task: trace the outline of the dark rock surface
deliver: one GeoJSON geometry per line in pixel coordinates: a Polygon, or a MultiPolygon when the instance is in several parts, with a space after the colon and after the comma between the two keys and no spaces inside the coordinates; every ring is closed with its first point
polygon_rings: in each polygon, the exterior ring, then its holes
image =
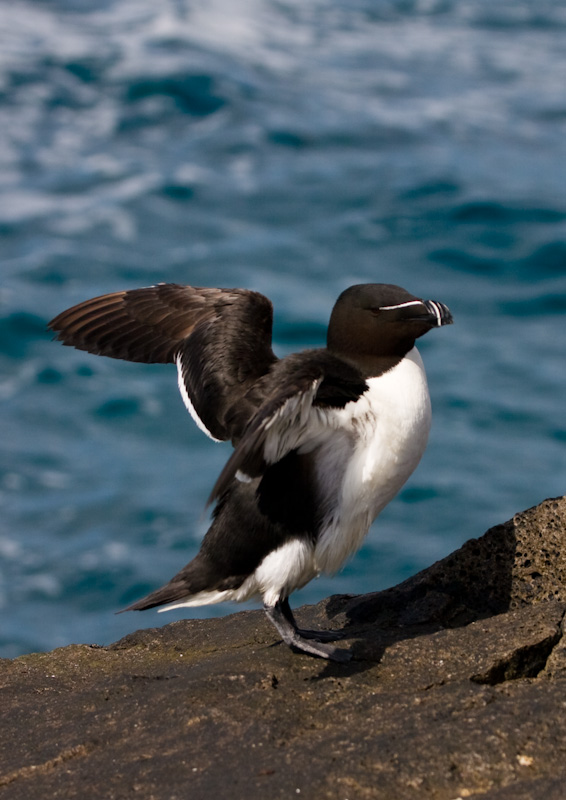
{"type": "Polygon", "coordinates": [[[185,621],[135,633],[108,648],[77,646],[0,662],[0,800],[127,798],[163,800],[316,798],[338,800],[433,798],[447,800],[477,796],[489,800],[566,799],[566,498],[560,498],[526,511],[395,588],[366,596],[334,596],[316,606],[298,610],[301,625],[347,628],[354,661],[343,666],[294,654],[276,641],[274,631],[261,612],[244,612],[222,619],[185,621]]]}

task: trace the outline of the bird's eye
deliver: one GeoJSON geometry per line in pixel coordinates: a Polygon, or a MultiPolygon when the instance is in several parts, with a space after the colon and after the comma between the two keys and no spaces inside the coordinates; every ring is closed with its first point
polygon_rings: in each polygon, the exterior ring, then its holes
{"type": "Polygon", "coordinates": [[[381,308],[379,307],[370,307],[369,311],[370,311],[372,315],[377,316],[380,314],[381,314],[381,308]]]}

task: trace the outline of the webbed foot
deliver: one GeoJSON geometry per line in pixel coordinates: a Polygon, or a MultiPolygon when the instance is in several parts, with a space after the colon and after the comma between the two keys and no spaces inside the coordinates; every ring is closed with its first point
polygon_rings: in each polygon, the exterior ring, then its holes
{"type": "Polygon", "coordinates": [[[345,638],[345,634],[341,631],[318,631],[299,629],[296,624],[287,599],[280,600],[273,606],[264,605],[265,611],[286,644],[294,650],[325,659],[343,663],[351,660],[351,653],[347,650],[335,647],[327,643],[338,639],[345,638]]]}

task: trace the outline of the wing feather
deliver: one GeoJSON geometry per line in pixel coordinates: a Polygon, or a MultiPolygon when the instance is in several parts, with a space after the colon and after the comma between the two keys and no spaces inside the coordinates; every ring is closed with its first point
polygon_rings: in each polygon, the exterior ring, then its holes
{"type": "Polygon", "coordinates": [[[224,289],[184,286],[173,284],[159,284],[151,287],[112,293],[88,300],[61,313],[48,324],[58,340],[65,344],[94,354],[143,363],[177,363],[181,393],[186,406],[199,426],[216,440],[238,437],[262,400],[248,401],[246,413],[231,414],[232,424],[226,419],[227,413],[271,367],[277,361],[271,349],[272,303],[260,293],[239,289],[224,289]]]}
{"type": "Polygon", "coordinates": [[[287,357],[274,368],[272,378],[275,385],[281,387],[268,396],[251,419],[234,451],[221,473],[208,500],[209,504],[222,496],[233,480],[259,477],[272,465],[281,461],[292,451],[307,452],[331,433],[334,419],[331,409],[343,408],[348,402],[356,400],[369,388],[358,370],[324,351],[312,351],[287,357]]]}

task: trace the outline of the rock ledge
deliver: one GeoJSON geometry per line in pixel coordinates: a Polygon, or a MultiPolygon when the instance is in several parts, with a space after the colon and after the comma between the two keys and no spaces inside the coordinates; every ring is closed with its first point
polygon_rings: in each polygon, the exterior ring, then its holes
{"type": "Polygon", "coordinates": [[[566,499],[558,497],[520,514],[393,589],[364,596],[335,596],[297,613],[301,625],[345,627],[354,661],[344,666],[293,654],[278,642],[262,612],[244,612],[222,619],[184,621],[136,633],[107,648],[76,645],[0,663],[2,710],[0,725],[0,800],[66,799],[90,797],[159,800],[226,798],[275,799],[296,797],[337,800],[482,797],[486,800],[565,800],[566,791],[566,499]]]}

